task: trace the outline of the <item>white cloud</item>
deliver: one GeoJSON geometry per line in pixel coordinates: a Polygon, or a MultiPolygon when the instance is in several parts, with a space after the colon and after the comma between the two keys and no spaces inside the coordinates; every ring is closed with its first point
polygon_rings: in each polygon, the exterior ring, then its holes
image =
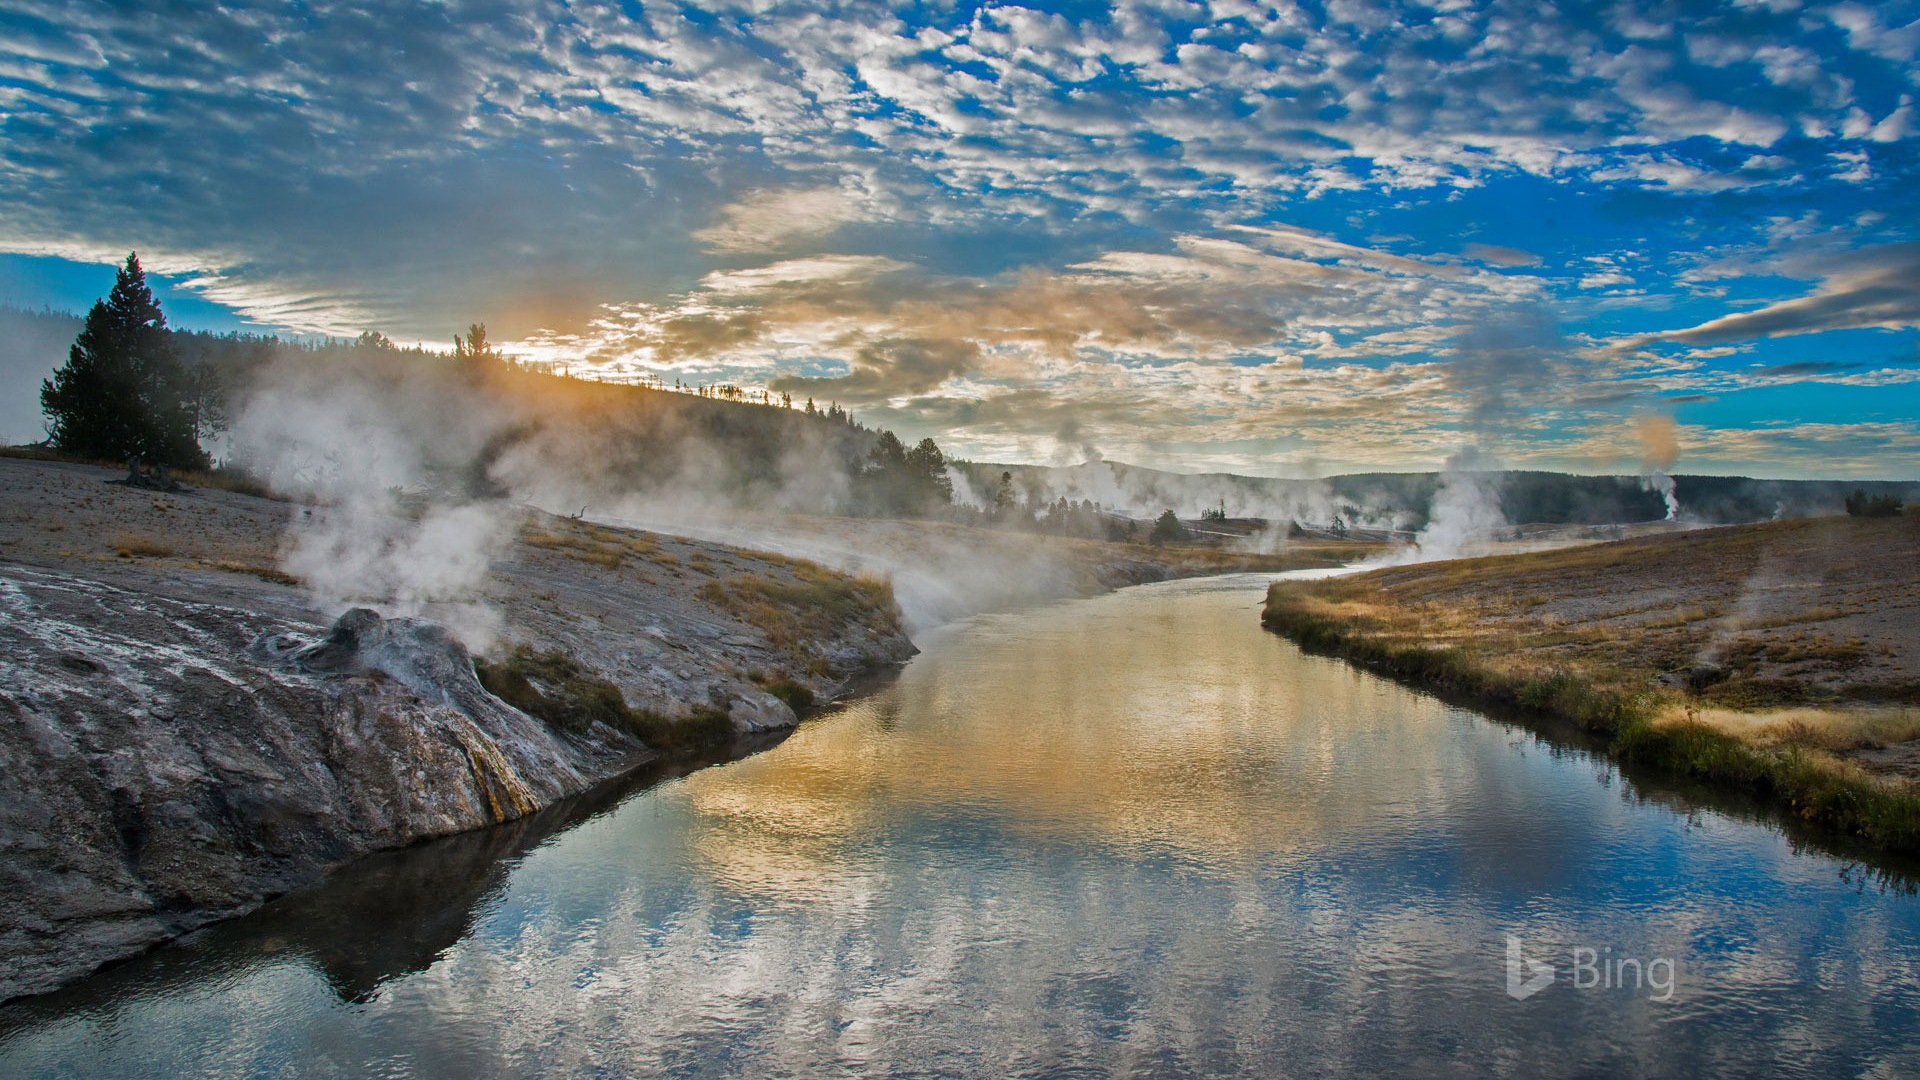
{"type": "Polygon", "coordinates": [[[763,253],[788,247],[798,242],[825,238],[846,223],[865,217],[859,197],[843,187],[821,187],[755,191],[720,209],[718,222],[693,232],[692,236],[712,251],[731,253],[763,253]]]}

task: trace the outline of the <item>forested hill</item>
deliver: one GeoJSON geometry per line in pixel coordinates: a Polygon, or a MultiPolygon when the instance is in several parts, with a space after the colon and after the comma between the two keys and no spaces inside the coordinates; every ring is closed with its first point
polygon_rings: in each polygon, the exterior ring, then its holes
{"type": "MultiPolygon", "coordinates": [[[[930,442],[909,449],[887,432],[866,427],[834,404],[751,398],[737,388],[722,386],[673,390],[580,380],[524,369],[483,344],[466,357],[395,345],[374,333],[356,340],[298,341],[268,336],[173,330],[169,336],[208,413],[236,432],[261,387],[293,388],[317,413],[332,408],[331,422],[350,424],[371,420],[400,429],[426,457],[472,457],[441,469],[450,482],[469,483],[510,456],[537,457],[545,474],[570,473],[580,498],[657,494],[753,507],[888,515],[923,513],[945,504],[944,458],[930,442]],[[338,416],[345,407],[368,415],[338,416]]],[[[35,443],[44,436],[39,395],[40,383],[63,363],[83,320],[70,314],[0,307],[1,389],[0,431],[8,444],[35,443]]],[[[245,448],[222,440],[223,452],[245,467],[245,448]]],[[[279,428],[293,429],[315,418],[280,417],[279,428]]]]}

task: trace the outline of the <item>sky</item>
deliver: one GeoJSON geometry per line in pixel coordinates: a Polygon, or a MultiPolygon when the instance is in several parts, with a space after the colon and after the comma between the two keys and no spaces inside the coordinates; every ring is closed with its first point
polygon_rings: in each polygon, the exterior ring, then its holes
{"type": "Polygon", "coordinates": [[[223,4],[0,0],[0,302],[81,310],[111,285],[111,265],[138,249],[176,326],[440,342],[478,321],[514,353],[603,377],[749,385],[849,406],[859,418],[973,459],[1068,464],[1096,456],[1182,470],[1297,476],[1470,461],[1581,471],[1673,470],[1779,476],[1920,477],[1920,2],[1541,3],[1381,2],[1004,4],[400,2],[223,4]]]}

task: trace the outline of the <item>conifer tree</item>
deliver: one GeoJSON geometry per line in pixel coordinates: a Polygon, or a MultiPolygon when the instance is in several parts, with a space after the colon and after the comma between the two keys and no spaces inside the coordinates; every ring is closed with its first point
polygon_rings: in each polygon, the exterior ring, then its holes
{"type": "Polygon", "coordinates": [[[1187,539],[1189,533],[1172,509],[1166,509],[1156,520],[1149,537],[1150,541],[1157,545],[1166,541],[1174,541],[1187,539]]]}
{"type": "Polygon", "coordinates": [[[916,491],[916,499],[923,505],[917,508],[923,512],[950,505],[952,501],[952,482],[946,471],[946,458],[931,437],[924,439],[914,448],[906,452],[904,461],[916,491]]]}
{"type": "Polygon", "coordinates": [[[205,468],[209,459],[196,440],[199,421],[194,386],[176,354],[163,312],[148,286],[136,253],[130,254],[107,298],[95,302],[70,350],[68,362],[41,385],[41,401],[52,447],[66,454],[119,461],[138,457],[150,464],[184,468],[205,468]]]}

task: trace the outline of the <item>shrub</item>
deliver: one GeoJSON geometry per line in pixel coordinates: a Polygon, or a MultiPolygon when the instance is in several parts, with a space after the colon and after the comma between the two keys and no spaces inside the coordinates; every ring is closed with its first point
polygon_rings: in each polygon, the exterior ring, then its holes
{"type": "Polygon", "coordinates": [[[810,688],[784,675],[762,684],[764,689],[785,703],[797,713],[812,706],[816,697],[810,688]]]}
{"type": "Polygon", "coordinates": [[[1157,518],[1149,536],[1150,542],[1156,544],[1187,539],[1189,533],[1172,509],[1167,509],[1157,518]]]}
{"type": "Polygon", "coordinates": [[[1898,516],[1902,511],[1902,499],[1892,495],[1882,495],[1870,496],[1863,490],[1857,489],[1845,498],[1845,509],[1850,516],[1875,518],[1898,516]]]}

